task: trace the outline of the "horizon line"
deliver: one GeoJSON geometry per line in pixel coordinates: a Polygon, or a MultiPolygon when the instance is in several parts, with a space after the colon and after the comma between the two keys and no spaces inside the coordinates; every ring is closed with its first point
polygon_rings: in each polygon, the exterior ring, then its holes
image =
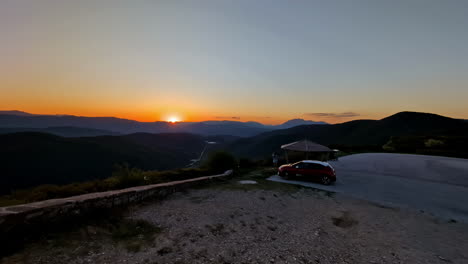
{"type": "MultiPolygon", "coordinates": [[[[171,124],[182,123],[192,123],[215,122],[230,122],[243,123],[243,124],[252,122],[260,124],[264,126],[275,126],[284,124],[289,121],[296,120],[310,121],[312,122],[328,124],[340,124],[353,121],[360,120],[379,120],[401,113],[409,112],[414,113],[418,113],[433,114],[450,118],[464,120],[468,120],[463,118],[456,118],[428,112],[408,111],[400,111],[390,115],[380,118],[381,119],[358,118],[341,122],[331,123],[324,121],[317,121],[308,119],[300,118],[292,118],[277,124],[267,124],[257,121],[250,120],[248,121],[243,121],[239,120],[240,118],[236,120],[223,119],[219,120],[214,119],[210,119],[199,121],[182,121],[184,120],[174,122],[168,120],[142,121],[135,119],[124,118],[116,116],[90,116],[70,114],[37,114],[20,110],[0,110],[0,113],[4,112],[16,112],[21,113],[26,115],[16,115],[17,116],[54,116],[69,116],[73,117],[94,118],[112,118],[125,120],[142,123],[156,123],[158,122],[171,124]]],[[[9,114],[11,115],[15,115],[14,113],[9,114]]],[[[8,115],[8,114],[1,114],[4,115],[8,115]]]]}

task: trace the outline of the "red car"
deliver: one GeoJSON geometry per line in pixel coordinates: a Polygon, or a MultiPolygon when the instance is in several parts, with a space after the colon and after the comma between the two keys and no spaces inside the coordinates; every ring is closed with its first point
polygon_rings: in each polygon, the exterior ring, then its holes
{"type": "Polygon", "coordinates": [[[305,160],[292,164],[288,164],[280,166],[278,170],[278,175],[285,177],[292,177],[297,176],[306,177],[312,179],[319,180],[323,185],[328,185],[336,181],[336,175],[335,171],[331,165],[326,162],[317,161],[313,160],[305,160]]]}

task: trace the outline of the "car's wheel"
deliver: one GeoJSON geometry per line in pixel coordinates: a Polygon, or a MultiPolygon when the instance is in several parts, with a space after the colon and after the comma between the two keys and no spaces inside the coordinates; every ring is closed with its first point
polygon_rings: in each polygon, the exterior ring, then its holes
{"type": "Polygon", "coordinates": [[[284,179],[287,179],[289,177],[289,173],[287,172],[283,172],[283,175],[282,175],[284,179]]]}
{"type": "Polygon", "coordinates": [[[331,180],[329,176],[325,175],[324,174],[321,178],[321,183],[324,185],[329,185],[331,184],[331,180]]]}

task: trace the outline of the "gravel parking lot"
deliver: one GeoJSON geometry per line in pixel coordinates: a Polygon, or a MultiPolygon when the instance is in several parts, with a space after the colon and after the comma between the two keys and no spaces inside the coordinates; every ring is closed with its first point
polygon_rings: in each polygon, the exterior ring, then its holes
{"type": "Polygon", "coordinates": [[[143,221],[157,227],[155,237],[136,246],[132,243],[145,240],[146,230],[120,243],[110,238],[116,236],[105,229],[91,225],[51,238],[45,238],[27,246],[21,252],[3,259],[0,263],[193,263],[468,263],[468,224],[441,220],[418,211],[392,208],[342,195],[294,185],[267,181],[265,175],[254,172],[228,182],[177,193],[164,200],[133,207],[126,213],[125,218],[143,221]],[[258,184],[240,184],[239,180],[253,180],[258,184]]]}
{"type": "Polygon", "coordinates": [[[391,206],[416,209],[425,211],[446,219],[468,222],[468,160],[454,158],[431,156],[400,154],[376,153],[367,153],[347,156],[340,158],[339,161],[330,162],[337,172],[337,181],[334,185],[328,186],[302,181],[300,179],[286,180],[278,176],[274,176],[269,179],[280,182],[292,183],[341,193],[391,206]]]}

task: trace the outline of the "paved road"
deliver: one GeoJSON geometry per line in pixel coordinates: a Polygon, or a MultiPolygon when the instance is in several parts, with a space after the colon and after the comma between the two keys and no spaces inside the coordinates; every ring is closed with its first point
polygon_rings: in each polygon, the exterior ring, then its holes
{"type": "Polygon", "coordinates": [[[334,185],[328,186],[307,182],[285,180],[276,175],[268,178],[275,181],[292,183],[342,193],[392,206],[422,210],[447,219],[455,219],[459,221],[468,222],[468,160],[464,159],[430,156],[399,154],[375,153],[349,155],[331,163],[337,173],[338,180],[334,185]]]}

